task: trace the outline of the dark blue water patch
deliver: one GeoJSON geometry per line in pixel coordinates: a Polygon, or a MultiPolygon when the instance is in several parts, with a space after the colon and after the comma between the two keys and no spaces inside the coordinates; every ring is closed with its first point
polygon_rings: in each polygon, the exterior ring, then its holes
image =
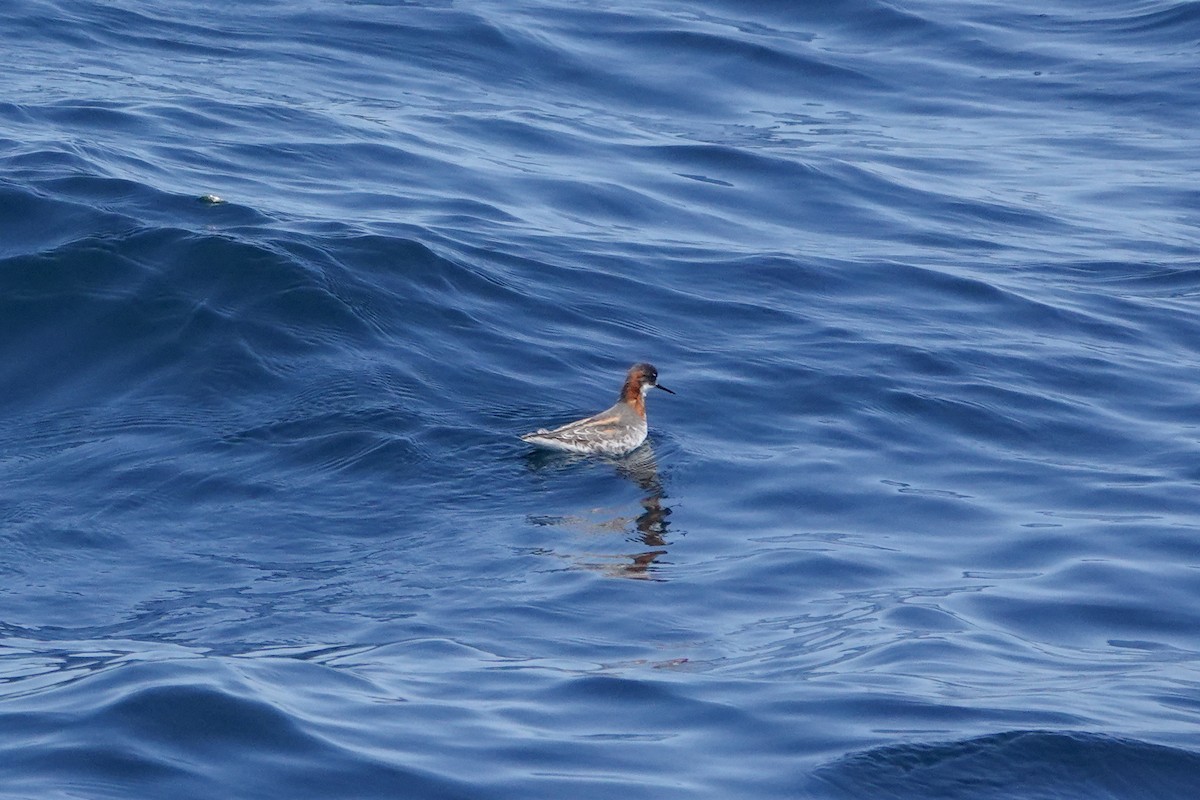
{"type": "MultiPolygon", "coordinates": [[[[1125,568],[1078,565],[1071,569],[1053,568],[1045,578],[1028,581],[1025,590],[1011,589],[985,593],[964,602],[963,606],[1031,639],[1073,640],[1083,645],[1100,645],[1112,638],[1125,638],[1141,630],[1168,644],[1189,637],[1196,623],[1196,615],[1173,603],[1181,600],[1194,602],[1195,590],[1188,591],[1175,583],[1165,589],[1157,587],[1153,575],[1125,568]],[[1089,595],[1085,588],[1090,582],[1072,583],[1081,573],[1105,573],[1103,593],[1089,595]],[[1072,587],[1070,595],[1054,589],[1065,585],[1072,587]],[[1167,612],[1159,600],[1172,601],[1167,612]]],[[[1164,568],[1168,574],[1175,571],[1164,568]]]]}
{"type": "MultiPolygon", "coordinates": [[[[388,59],[402,55],[414,73],[436,63],[438,70],[483,72],[496,67],[499,59],[518,61],[525,48],[536,44],[525,35],[478,11],[446,13],[449,9],[438,9],[436,4],[418,4],[399,9],[402,13],[384,17],[371,13],[359,15],[308,9],[285,15],[278,23],[305,31],[298,41],[298,52],[310,54],[328,52],[388,59]]],[[[529,58],[529,66],[545,62],[545,58],[529,58]]],[[[265,26],[257,29],[259,35],[270,33],[265,26]]],[[[495,75],[500,80],[518,77],[495,75]]]]}
{"type": "Polygon", "coordinates": [[[1200,35],[1200,14],[1191,2],[1167,2],[1155,7],[1135,11],[1120,3],[1098,4],[1093,13],[1081,20],[1066,13],[1044,13],[1033,15],[1006,15],[1006,24],[1033,32],[1048,30],[1064,34],[1102,38],[1115,34],[1134,39],[1143,38],[1156,45],[1193,43],[1200,35]]]}
{"type": "Polygon", "coordinates": [[[109,102],[99,103],[73,102],[60,102],[41,108],[41,117],[51,125],[78,130],[93,130],[100,133],[107,138],[114,134],[119,137],[146,137],[149,132],[149,120],[137,109],[130,109],[125,103],[109,102]]]}
{"type": "Polygon", "coordinates": [[[638,60],[663,72],[675,69],[719,76],[723,90],[754,91],[771,94],[781,85],[802,82],[837,86],[841,92],[880,88],[882,84],[851,68],[834,64],[817,53],[804,53],[794,39],[767,43],[760,37],[748,41],[731,35],[727,30],[718,34],[696,31],[661,29],[622,35],[619,42],[652,53],[670,55],[666,60],[661,56],[638,60]],[[680,53],[688,55],[693,63],[681,62],[680,53]]]}
{"type": "Polygon", "coordinates": [[[889,747],[854,755],[817,771],[815,778],[821,796],[836,797],[917,798],[1142,798],[1190,798],[1200,763],[1200,757],[1194,752],[1083,732],[1019,731],[957,742],[889,747]]]}
{"type": "Polygon", "coordinates": [[[1088,278],[1121,290],[1119,296],[1145,297],[1158,300],[1168,300],[1178,298],[1189,298],[1200,293],[1200,266],[1181,264],[1131,264],[1127,262],[1102,261],[1063,265],[1063,270],[1073,272],[1083,278],[1088,278]]]}
{"type": "MultiPolygon", "coordinates": [[[[317,305],[303,300],[303,288],[271,271],[289,266],[261,250],[245,250],[227,239],[195,239],[183,231],[161,231],[72,243],[51,254],[11,259],[4,264],[6,335],[17,351],[28,354],[25,362],[8,362],[10,384],[45,400],[56,384],[71,393],[79,393],[90,379],[123,393],[140,388],[144,391],[173,372],[192,387],[198,372],[206,375],[207,390],[220,395],[244,391],[237,382],[263,375],[263,364],[244,348],[244,336],[255,336],[249,329],[234,330],[247,323],[279,348],[283,343],[273,328],[242,314],[244,310],[278,298],[303,304],[307,332],[322,325],[317,305]],[[49,374],[38,367],[51,358],[59,367],[49,374]],[[194,359],[205,351],[212,359],[206,368],[194,359]],[[272,284],[264,293],[262,280],[272,284]]],[[[342,307],[333,301],[324,314],[336,313],[342,307]]],[[[169,385],[159,384],[159,391],[171,391],[169,385]]]]}
{"type": "Polygon", "coordinates": [[[60,245],[98,230],[128,230],[132,223],[129,217],[100,209],[89,203],[68,203],[48,198],[30,188],[0,184],[0,258],[35,252],[60,245]]]}
{"type": "Polygon", "coordinates": [[[5,712],[6,765],[1,769],[16,781],[5,780],[6,792],[26,790],[32,786],[18,776],[39,772],[54,773],[58,787],[100,797],[116,797],[127,791],[152,794],[168,792],[194,798],[219,789],[232,762],[244,774],[237,791],[247,797],[274,797],[280,791],[346,796],[352,783],[354,796],[467,797],[464,789],[452,780],[398,764],[387,755],[372,755],[312,733],[298,716],[252,695],[251,686],[233,670],[210,670],[185,662],[134,665],[107,670],[85,678],[58,695],[53,710],[5,712]],[[309,764],[311,768],[286,770],[286,779],[278,769],[282,763],[309,764]],[[74,722],[65,728],[61,722],[68,713],[74,722]]]}
{"type": "Polygon", "coordinates": [[[723,14],[700,12],[701,18],[709,18],[729,25],[748,24],[747,17],[756,19],[764,32],[776,33],[784,31],[796,36],[797,26],[801,22],[808,26],[807,30],[834,31],[846,31],[863,38],[891,33],[897,37],[908,40],[931,28],[931,13],[919,14],[871,0],[826,0],[822,2],[807,3],[802,7],[772,0],[744,4],[720,2],[712,5],[723,10],[723,14]]]}
{"type": "Polygon", "coordinates": [[[30,6],[52,6],[46,12],[15,16],[18,22],[27,25],[41,35],[57,36],[65,45],[84,48],[107,47],[111,51],[124,52],[131,47],[182,55],[216,57],[232,54],[227,42],[233,33],[215,26],[192,23],[179,15],[157,15],[152,10],[128,8],[121,5],[97,6],[86,3],[52,4],[37,3],[30,6]]]}

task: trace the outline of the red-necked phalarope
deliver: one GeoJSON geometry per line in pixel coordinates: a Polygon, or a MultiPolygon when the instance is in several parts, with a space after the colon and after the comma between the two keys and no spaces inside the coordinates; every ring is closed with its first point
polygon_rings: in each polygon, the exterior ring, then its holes
{"type": "Polygon", "coordinates": [[[611,455],[622,455],[635,449],[645,441],[647,434],[645,396],[652,387],[674,394],[671,390],[657,383],[658,374],[655,367],[647,363],[637,363],[630,368],[621,390],[618,402],[610,408],[598,414],[549,430],[542,429],[519,437],[524,441],[543,448],[590,454],[611,455]]]}

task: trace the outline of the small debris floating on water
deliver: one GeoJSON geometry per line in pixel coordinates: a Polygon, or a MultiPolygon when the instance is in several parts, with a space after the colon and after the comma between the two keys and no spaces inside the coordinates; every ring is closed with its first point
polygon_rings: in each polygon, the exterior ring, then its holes
{"type": "Polygon", "coordinates": [[[201,202],[208,204],[222,204],[226,202],[223,198],[215,194],[204,194],[197,199],[201,202]]]}

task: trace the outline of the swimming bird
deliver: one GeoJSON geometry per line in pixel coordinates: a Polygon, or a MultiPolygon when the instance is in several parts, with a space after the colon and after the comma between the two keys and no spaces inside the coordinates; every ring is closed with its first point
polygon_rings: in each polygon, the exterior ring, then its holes
{"type": "Polygon", "coordinates": [[[652,364],[638,362],[629,369],[616,404],[602,412],[551,430],[542,429],[520,436],[522,440],[539,447],[578,453],[608,455],[622,455],[635,449],[645,441],[648,431],[644,398],[651,388],[657,388],[674,395],[673,391],[657,383],[658,371],[652,364]]]}

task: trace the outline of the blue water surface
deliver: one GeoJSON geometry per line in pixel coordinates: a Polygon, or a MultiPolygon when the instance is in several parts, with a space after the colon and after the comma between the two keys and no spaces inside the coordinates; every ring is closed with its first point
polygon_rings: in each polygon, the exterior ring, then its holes
{"type": "Polygon", "coordinates": [[[967,0],[430,2],[11,0],[0,17],[0,653],[0,798],[777,798],[1192,799],[1200,774],[1200,2],[967,0]],[[616,461],[534,453],[515,436],[609,406],[629,364],[649,359],[676,394],[650,397],[650,443],[616,461]]]}

